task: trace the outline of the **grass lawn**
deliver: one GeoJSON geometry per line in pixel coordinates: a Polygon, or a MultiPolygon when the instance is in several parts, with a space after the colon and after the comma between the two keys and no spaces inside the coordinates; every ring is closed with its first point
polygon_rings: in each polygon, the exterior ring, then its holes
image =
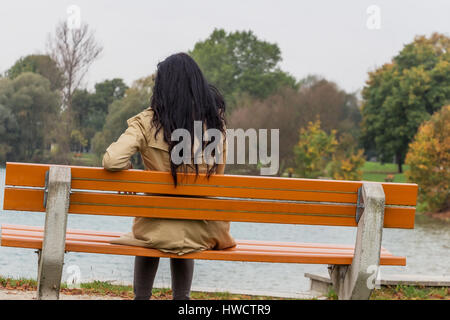
{"type": "MultiPolygon", "coordinates": [[[[95,281],[90,283],[84,283],[80,284],[80,288],[68,288],[67,284],[62,284],[60,292],[69,295],[86,295],[103,296],[120,297],[127,300],[133,299],[134,295],[132,286],[124,285],[115,285],[108,282],[95,281]]],[[[226,292],[201,292],[193,291],[191,294],[191,299],[196,300],[282,300],[292,300],[275,297],[238,294],[233,294],[226,292]]],[[[0,289],[27,291],[33,291],[37,290],[37,281],[32,279],[16,279],[0,277],[0,289]]],[[[162,288],[164,289],[154,288],[152,299],[159,300],[172,300],[172,293],[171,289],[162,288]]]]}
{"type": "MultiPolygon", "coordinates": [[[[422,287],[414,286],[398,285],[396,286],[388,286],[377,289],[373,291],[372,295],[370,300],[450,300],[450,288],[446,287],[422,287]]],[[[332,289],[326,297],[331,300],[335,300],[338,298],[332,289]]]]}
{"type": "MultiPolygon", "coordinates": [[[[362,169],[363,174],[362,179],[363,181],[386,182],[385,179],[389,175],[393,175],[393,182],[398,183],[407,183],[406,177],[404,173],[398,173],[398,168],[396,164],[391,163],[381,164],[380,162],[376,162],[366,161],[362,169]]],[[[406,171],[409,167],[406,165],[403,166],[403,171],[406,171]]],[[[286,172],[283,176],[286,177],[288,176],[286,172]]],[[[298,177],[295,173],[293,177],[298,177]]],[[[326,179],[331,179],[330,177],[326,179]]]]}
{"type": "MultiPolygon", "coordinates": [[[[398,168],[397,164],[392,163],[388,163],[382,164],[379,162],[366,161],[363,167],[363,171],[371,172],[390,173],[396,173],[398,172],[398,168]]],[[[403,165],[403,171],[407,170],[409,166],[403,165]]]]}
{"type": "MultiPolygon", "coordinates": [[[[398,173],[398,169],[396,164],[388,163],[382,165],[380,162],[374,162],[366,161],[362,169],[363,173],[363,180],[368,181],[385,182],[385,179],[389,174],[394,176],[393,182],[402,183],[407,183],[404,173],[398,173]]],[[[403,165],[403,171],[407,170],[409,166],[403,165]]]]}
{"type": "Polygon", "coordinates": [[[86,166],[96,166],[97,162],[96,155],[93,153],[72,153],[72,155],[73,163],[77,165],[86,166]]]}
{"type": "MultiPolygon", "coordinates": [[[[445,287],[439,288],[422,288],[414,286],[409,286],[397,285],[399,286],[384,287],[373,292],[371,300],[450,300],[450,288],[445,287]]],[[[107,282],[95,281],[94,282],[81,284],[79,289],[69,289],[65,283],[61,287],[61,292],[65,294],[74,295],[84,294],[89,295],[119,297],[126,299],[133,299],[133,291],[131,286],[119,285],[114,285],[107,282]]],[[[196,300],[294,300],[273,297],[269,296],[257,296],[238,294],[233,294],[226,292],[199,292],[193,291],[191,294],[191,299],[196,300]]],[[[28,279],[15,279],[0,277],[0,289],[30,291],[36,290],[37,286],[36,280],[28,279]]],[[[170,289],[154,289],[152,299],[161,300],[167,300],[172,299],[172,293],[170,289]]],[[[325,298],[332,300],[337,299],[336,294],[331,290],[325,298]]]]}
{"type": "MultiPolygon", "coordinates": [[[[387,177],[387,174],[379,173],[363,172],[363,175],[362,180],[367,181],[381,182],[385,182],[385,178],[387,177]]],[[[396,173],[392,182],[399,183],[407,183],[406,178],[404,174],[402,173],[403,174],[396,173]]]]}

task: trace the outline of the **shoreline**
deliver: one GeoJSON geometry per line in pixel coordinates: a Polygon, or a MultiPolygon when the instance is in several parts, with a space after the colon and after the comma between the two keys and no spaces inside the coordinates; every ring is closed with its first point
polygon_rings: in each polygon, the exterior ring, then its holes
{"type": "Polygon", "coordinates": [[[450,223],[450,209],[442,212],[430,212],[418,213],[426,216],[432,219],[448,223],[450,223]]]}

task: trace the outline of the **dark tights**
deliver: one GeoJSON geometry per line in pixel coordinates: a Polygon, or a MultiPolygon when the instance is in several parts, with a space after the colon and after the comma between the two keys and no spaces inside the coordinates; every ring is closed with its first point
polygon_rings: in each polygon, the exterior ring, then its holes
{"type": "MultiPolygon", "coordinates": [[[[135,300],[147,300],[151,297],[153,285],[159,262],[159,258],[151,257],[143,257],[135,256],[134,279],[134,288],[135,300]]],[[[170,261],[171,277],[173,296],[173,300],[189,300],[194,268],[194,260],[188,259],[181,259],[171,258],[170,261]]]]}

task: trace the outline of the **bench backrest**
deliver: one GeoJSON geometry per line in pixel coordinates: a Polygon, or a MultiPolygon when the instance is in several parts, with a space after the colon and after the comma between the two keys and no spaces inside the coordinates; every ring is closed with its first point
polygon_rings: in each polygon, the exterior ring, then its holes
{"type": "MultiPolygon", "coordinates": [[[[71,189],[69,213],[120,216],[215,220],[243,222],[279,223],[339,226],[356,226],[356,206],[358,198],[358,191],[363,182],[266,177],[223,175],[211,176],[208,180],[203,174],[197,177],[193,174],[182,175],[180,185],[174,188],[170,173],[166,172],[131,170],[110,173],[102,168],[71,166],[71,189]],[[142,193],[137,195],[118,194],[117,191],[142,193]]],[[[6,169],[4,210],[12,210],[45,212],[44,197],[45,177],[50,165],[17,163],[7,163],[6,169]]],[[[384,228],[413,228],[418,186],[413,184],[382,183],[385,195],[385,205],[384,228]]]]}

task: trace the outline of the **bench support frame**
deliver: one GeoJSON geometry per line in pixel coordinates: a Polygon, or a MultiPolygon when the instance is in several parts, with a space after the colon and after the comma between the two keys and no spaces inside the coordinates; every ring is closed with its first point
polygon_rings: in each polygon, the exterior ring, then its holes
{"type": "Polygon", "coordinates": [[[69,205],[71,185],[71,170],[69,167],[55,166],[51,166],[49,170],[48,179],[48,193],[46,205],[46,212],[44,236],[42,248],[39,252],[38,269],[38,279],[37,300],[55,300],[59,299],[59,294],[64,260],[67,216],[69,205]]]}
{"type": "Polygon", "coordinates": [[[364,204],[364,210],[358,222],[357,232],[354,255],[351,265],[333,265],[328,268],[335,292],[340,300],[368,300],[375,286],[375,282],[379,267],[384,219],[385,196],[383,188],[380,183],[364,183],[361,189],[361,193],[364,204]]]}

